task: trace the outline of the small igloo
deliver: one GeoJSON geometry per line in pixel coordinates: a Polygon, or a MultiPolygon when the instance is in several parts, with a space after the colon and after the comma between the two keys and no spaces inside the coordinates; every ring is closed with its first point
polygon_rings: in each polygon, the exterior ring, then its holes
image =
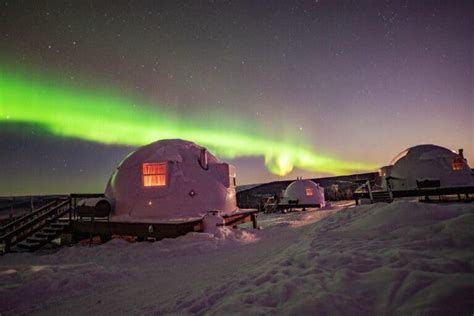
{"type": "Polygon", "coordinates": [[[284,192],[283,197],[282,203],[287,204],[292,204],[296,207],[299,205],[310,206],[314,206],[325,207],[324,188],[318,184],[310,180],[297,179],[288,186],[284,192]]]}

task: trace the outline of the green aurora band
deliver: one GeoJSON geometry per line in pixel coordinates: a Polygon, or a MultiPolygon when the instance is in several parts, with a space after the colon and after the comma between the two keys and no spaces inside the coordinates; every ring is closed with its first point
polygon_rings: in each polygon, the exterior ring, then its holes
{"type": "Polygon", "coordinates": [[[73,88],[34,77],[0,69],[0,122],[9,122],[38,124],[54,135],[69,137],[106,144],[138,146],[150,143],[160,139],[179,138],[189,140],[208,147],[215,154],[224,158],[233,158],[247,156],[264,156],[265,164],[270,172],[280,176],[286,175],[296,167],[310,171],[339,175],[376,169],[370,164],[342,161],[315,153],[310,149],[283,141],[222,129],[211,129],[194,125],[190,122],[171,118],[137,105],[131,98],[121,96],[117,93],[109,92],[98,93],[89,89],[73,88]]]}

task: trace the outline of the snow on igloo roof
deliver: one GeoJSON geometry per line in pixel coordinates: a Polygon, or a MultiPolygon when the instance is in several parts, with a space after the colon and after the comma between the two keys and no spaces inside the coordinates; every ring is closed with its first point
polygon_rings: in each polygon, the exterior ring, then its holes
{"type": "Polygon", "coordinates": [[[451,157],[457,154],[454,152],[446,148],[440,146],[429,144],[422,144],[424,145],[419,145],[406,149],[400,153],[391,160],[390,165],[395,165],[400,159],[405,158],[411,160],[428,160],[440,158],[444,158],[451,157]]]}
{"type": "MultiPolygon", "coordinates": [[[[190,159],[199,159],[201,151],[204,148],[192,142],[179,139],[167,139],[157,141],[139,148],[125,157],[125,159],[120,163],[119,168],[127,168],[136,165],[137,163],[163,161],[184,162],[190,159]]],[[[207,155],[208,163],[219,163],[219,160],[207,150],[207,155]]]]}

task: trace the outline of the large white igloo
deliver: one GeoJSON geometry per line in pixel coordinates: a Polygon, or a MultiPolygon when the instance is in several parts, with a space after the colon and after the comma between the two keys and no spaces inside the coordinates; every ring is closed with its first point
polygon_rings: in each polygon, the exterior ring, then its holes
{"type": "Polygon", "coordinates": [[[469,186],[474,185],[474,177],[471,169],[462,155],[446,148],[430,144],[425,144],[412,147],[403,151],[392,160],[390,165],[381,168],[380,173],[382,177],[382,185],[385,189],[389,185],[392,190],[411,190],[426,186],[446,187],[469,186]]]}
{"type": "Polygon", "coordinates": [[[228,215],[238,210],[236,202],[235,185],[235,169],[232,165],[221,162],[204,148],[191,142],[177,139],[158,141],[140,148],[130,154],[124,159],[113,173],[106,187],[105,195],[113,204],[112,218],[116,220],[133,221],[189,220],[202,217],[212,210],[218,210],[223,215],[228,215]]]}

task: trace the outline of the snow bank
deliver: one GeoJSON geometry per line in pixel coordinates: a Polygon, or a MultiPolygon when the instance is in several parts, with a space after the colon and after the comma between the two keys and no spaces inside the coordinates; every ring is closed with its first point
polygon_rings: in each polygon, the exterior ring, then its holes
{"type": "Polygon", "coordinates": [[[225,248],[256,242],[258,238],[250,231],[244,230],[233,230],[226,227],[221,227],[218,236],[208,233],[192,233],[173,239],[166,239],[153,243],[149,242],[131,243],[121,239],[114,239],[104,245],[89,247],[85,245],[79,245],[61,248],[55,252],[48,251],[41,253],[10,254],[0,257],[0,311],[19,310],[24,312],[23,308],[37,308],[42,301],[59,297],[74,297],[85,291],[96,291],[101,285],[131,277],[132,267],[144,268],[137,273],[145,275],[152,268],[148,265],[165,257],[172,262],[182,260],[187,261],[194,256],[204,256],[208,253],[215,251],[218,247],[225,248]]]}
{"type": "Polygon", "coordinates": [[[230,314],[262,315],[267,314],[406,314],[472,314],[474,308],[474,204],[424,204],[407,201],[398,201],[391,204],[382,203],[335,210],[264,215],[258,218],[263,230],[221,228],[217,234],[197,233],[153,243],[144,242],[131,244],[121,240],[113,240],[103,245],[93,247],[77,246],[61,249],[53,253],[16,254],[0,257],[0,310],[5,314],[101,314],[105,312],[118,315],[133,314],[207,314],[211,315],[230,314]]]}
{"type": "MultiPolygon", "coordinates": [[[[347,209],[327,218],[314,226],[305,238],[284,253],[274,255],[266,264],[256,269],[245,279],[236,284],[228,286],[225,297],[218,304],[200,306],[199,311],[192,306],[186,312],[204,312],[208,314],[240,313],[259,314],[345,314],[349,313],[378,314],[405,313],[439,314],[471,314],[474,310],[474,205],[433,205],[408,202],[395,202],[391,204],[384,203],[347,209]]],[[[200,303],[206,298],[194,299],[200,303]]],[[[182,306],[177,306],[177,310],[181,310],[182,306]]]]}
{"type": "Polygon", "coordinates": [[[76,294],[93,287],[98,283],[104,282],[108,280],[126,275],[126,270],[118,270],[112,271],[102,266],[91,263],[83,264],[40,265],[17,265],[11,266],[7,269],[0,272],[0,310],[17,309],[30,304],[53,298],[56,295],[63,293],[76,294]]]}

